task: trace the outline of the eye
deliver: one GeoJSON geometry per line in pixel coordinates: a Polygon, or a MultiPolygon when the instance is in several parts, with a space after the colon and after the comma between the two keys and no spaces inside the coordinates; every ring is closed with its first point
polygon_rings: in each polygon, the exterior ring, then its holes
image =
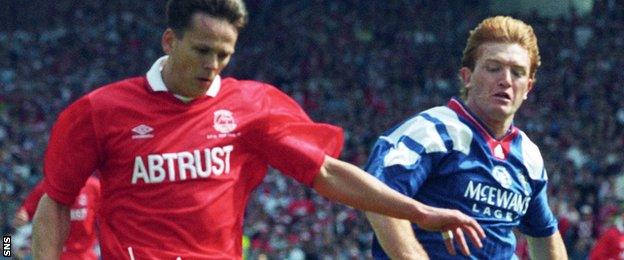
{"type": "Polygon", "coordinates": [[[522,77],[526,75],[526,71],[522,68],[513,68],[512,71],[513,76],[518,77],[522,77]]]}
{"type": "Polygon", "coordinates": [[[195,50],[201,55],[206,55],[210,53],[211,51],[212,50],[208,49],[199,48],[195,50]]]}
{"type": "Polygon", "coordinates": [[[496,72],[500,71],[501,67],[502,66],[498,65],[490,64],[491,65],[486,65],[486,70],[490,72],[496,72]]]}
{"type": "Polygon", "coordinates": [[[218,58],[219,60],[223,60],[229,57],[230,55],[230,54],[223,52],[222,52],[218,54],[218,58]]]}

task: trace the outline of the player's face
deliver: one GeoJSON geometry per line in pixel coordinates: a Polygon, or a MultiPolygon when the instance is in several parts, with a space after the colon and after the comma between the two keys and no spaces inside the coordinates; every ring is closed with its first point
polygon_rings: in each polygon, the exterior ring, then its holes
{"type": "Polygon", "coordinates": [[[473,71],[465,67],[460,70],[460,74],[468,90],[466,102],[467,106],[483,120],[487,122],[498,122],[502,123],[511,121],[515,113],[526,98],[528,93],[533,88],[533,79],[529,78],[530,68],[530,60],[529,53],[526,49],[515,43],[496,43],[495,42],[482,44],[479,48],[479,54],[473,71]]]}
{"type": "Polygon", "coordinates": [[[184,31],[183,35],[176,35],[173,30],[167,29],[163,35],[162,40],[163,49],[169,56],[163,72],[167,86],[175,93],[188,97],[197,97],[205,94],[215,77],[225,68],[234,52],[238,33],[235,27],[226,20],[215,18],[206,14],[196,13],[192,17],[190,26],[184,31]]]}

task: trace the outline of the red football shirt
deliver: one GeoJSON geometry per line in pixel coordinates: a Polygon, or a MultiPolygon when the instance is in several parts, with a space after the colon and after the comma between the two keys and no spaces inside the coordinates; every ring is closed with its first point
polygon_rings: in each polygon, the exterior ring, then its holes
{"type": "Polygon", "coordinates": [[[206,95],[186,103],[165,90],[159,68],[162,59],[156,62],[145,77],[132,78],[102,87],[77,100],[62,113],[53,128],[45,159],[46,192],[55,200],[67,204],[73,201],[88,173],[99,170],[102,184],[101,220],[99,224],[102,255],[105,259],[224,259],[241,258],[244,211],[250,194],[255,187],[260,184],[270,166],[306,185],[310,185],[318,172],[326,154],[335,157],[339,155],[343,141],[342,129],[330,125],[314,123],[292,99],[272,86],[254,81],[240,81],[232,78],[216,79],[206,95]]]}
{"type": "Polygon", "coordinates": [[[599,239],[592,250],[589,259],[592,260],[615,260],[624,259],[624,232],[620,231],[617,227],[612,227],[607,229],[599,239]]]}
{"type": "MultiPolygon", "coordinates": [[[[70,225],[69,234],[64,246],[61,256],[61,260],[98,259],[93,249],[97,242],[95,228],[95,216],[100,196],[100,183],[98,179],[94,177],[90,177],[87,181],[70,208],[70,225]]],[[[32,220],[37,208],[39,201],[44,194],[43,185],[43,181],[36,185],[24,201],[20,210],[24,209],[28,216],[29,220],[32,220]]]]}

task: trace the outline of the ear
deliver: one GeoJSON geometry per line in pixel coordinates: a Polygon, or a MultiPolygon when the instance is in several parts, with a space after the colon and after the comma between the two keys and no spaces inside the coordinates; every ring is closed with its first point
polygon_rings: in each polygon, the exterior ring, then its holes
{"type": "Polygon", "coordinates": [[[465,88],[469,88],[470,86],[472,71],[467,67],[462,67],[459,71],[459,75],[461,79],[463,84],[464,84],[465,88]]]}
{"type": "Polygon", "coordinates": [[[175,47],[176,42],[177,40],[176,36],[174,32],[171,28],[167,28],[164,32],[161,38],[161,45],[163,49],[164,52],[168,55],[170,54],[175,47]]]}
{"type": "Polygon", "coordinates": [[[534,86],[535,80],[531,78],[528,83],[527,90],[524,95],[523,98],[523,100],[526,100],[528,97],[528,93],[532,90],[534,86]]]}

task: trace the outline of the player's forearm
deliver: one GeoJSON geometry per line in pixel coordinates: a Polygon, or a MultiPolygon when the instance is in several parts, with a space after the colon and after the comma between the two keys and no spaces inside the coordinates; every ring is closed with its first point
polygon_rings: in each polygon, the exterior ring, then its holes
{"type": "Polygon", "coordinates": [[[63,245],[67,237],[69,228],[69,208],[53,200],[46,195],[44,195],[40,201],[33,220],[33,243],[32,245],[34,258],[43,260],[48,259],[59,259],[63,245]]]}
{"type": "Polygon", "coordinates": [[[541,238],[531,237],[527,236],[528,245],[530,254],[532,258],[537,260],[548,259],[557,260],[561,259],[563,260],[568,259],[567,253],[563,241],[559,232],[557,232],[549,237],[541,238]]]}
{"type": "Polygon", "coordinates": [[[401,219],[407,219],[418,224],[424,208],[426,206],[393,190],[378,180],[357,167],[348,163],[326,156],[325,162],[320,172],[314,180],[313,187],[318,193],[332,200],[346,204],[361,210],[374,212],[401,219]]]}
{"type": "Polygon", "coordinates": [[[409,222],[405,220],[393,218],[381,215],[375,213],[367,212],[366,215],[369,222],[373,228],[379,243],[382,247],[385,253],[392,259],[429,259],[427,254],[423,247],[417,240],[409,222]]]}

